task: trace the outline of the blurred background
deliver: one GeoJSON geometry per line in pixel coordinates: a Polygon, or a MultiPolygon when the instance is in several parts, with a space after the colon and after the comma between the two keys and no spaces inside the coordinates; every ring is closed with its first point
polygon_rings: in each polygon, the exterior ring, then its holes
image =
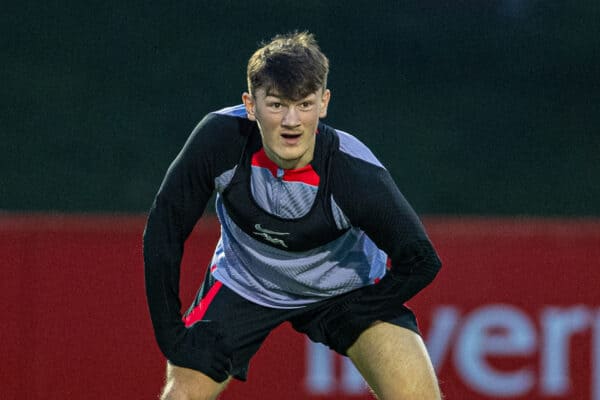
{"type": "MultiPolygon", "coordinates": [[[[331,63],[329,83],[333,96],[325,123],[352,133],[368,145],[388,169],[423,220],[445,265],[435,282],[411,301],[448,399],[600,400],[600,232],[600,2],[543,0],[369,1],[110,1],[24,1],[3,5],[0,15],[0,275],[0,342],[4,344],[0,383],[6,399],[155,399],[163,381],[164,360],[155,344],[145,303],[141,241],[145,215],[169,165],[196,124],[206,113],[241,102],[247,59],[260,44],[277,34],[297,30],[313,31],[331,63]]],[[[286,326],[274,332],[253,363],[248,384],[234,382],[224,399],[346,400],[370,398],[364,383],[347,361],[309,342],[286,326]]],[[[210,209],[186,245],[181,293],[184,307],[191,302],[219,234],[218,224],[210,209]]]]}
{"type": "Polygon", "coordinates": [[[301,2],[213,1],[147,2],[22,2],[4,5],[0,27],[3,83],[0,87],[1,168],[0,209],[12,211],[111,212],[146,212],[165,171],[196,123],[208,112],[241,102],[247,60],[262,40],[296,29],[313,31],[331,62],[330,87],[334,96],[326,123],[355,134],[368,145],[392,172],[405,195],[420,213],[567,216],[600,215],[600,7],[596,1],[510,0],[482,1],[365,1],[330,2],[307,0],[301,2]]]}

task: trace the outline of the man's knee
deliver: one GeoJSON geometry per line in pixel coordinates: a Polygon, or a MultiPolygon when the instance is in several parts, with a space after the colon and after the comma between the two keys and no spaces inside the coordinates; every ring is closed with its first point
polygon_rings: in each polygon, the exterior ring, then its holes
{"type": "Polygon", "coordinates": [[[164,389],[161,395],[160,400],[200,400],[200,397],[195,396],[187,391],[185,388],[181,388],[177,385],[171,385],[167,384],[164,389]]]}
{"type": "Polygon", "coordinates": [[[216,382],[204,374],[194,370],[179,367],[169,364],[167,368],[167,374],[166,383],[160,398],[162,400],[214,400],[226,386],[228,380],[222,383],[216,382]]]}
{"type": "Polygon", "coordinates": [[[203,387],[200,385],[191,385],[182,383],[176,382],[168,382],[165,386],[162,394],[159,400],[212,400],[216,399],[220,392],[220,390],[207,387],[203,387]]]}
{"type": "Polygon", "coordinates": [[[204,393],[196,391],[191,391],[186,388],[170,387],[165,387],[165,388],[159,400],[214,400],[218,394],[214,394],[204,393]]]}

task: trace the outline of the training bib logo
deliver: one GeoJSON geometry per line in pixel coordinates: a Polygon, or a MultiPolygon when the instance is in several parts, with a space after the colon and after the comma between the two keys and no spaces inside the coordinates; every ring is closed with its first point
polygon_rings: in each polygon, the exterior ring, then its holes
{"type": "Polygon", "coordinates": [[[279,232],[266,229],[261,226],[261,224],[255,224],[254,227],[256,230],[252,234],[259,236],[272,243],[286,248],[288,247],[286,243],[281,239],[273,236],[283,236],[291,234],[284,232],[279,232]]]}

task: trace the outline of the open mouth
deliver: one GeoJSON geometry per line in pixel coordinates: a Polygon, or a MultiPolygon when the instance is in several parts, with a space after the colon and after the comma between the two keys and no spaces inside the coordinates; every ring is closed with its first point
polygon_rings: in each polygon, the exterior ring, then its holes
{"type": "Polygon", "coordinates": [[[281,136],[286,139],[296,139],[300,137],[302,135],[299,133],[282,133],[281,136]]]}
{"type": "Polygon", "coordinates": [[[289,145],[295,145],[299,143],[301,135],[300,133],[282,133],[281,136],[284,142],[288,144],[289,145]]]}

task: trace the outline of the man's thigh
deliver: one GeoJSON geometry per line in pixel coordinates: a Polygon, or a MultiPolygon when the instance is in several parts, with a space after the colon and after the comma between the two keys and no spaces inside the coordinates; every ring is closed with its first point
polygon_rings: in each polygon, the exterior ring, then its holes
{"type": "Polygon", "coordinates": [[[423,341],[419,335],[408,329],[385,322],[375,324],[363,332],[352,346],[348,349],[347,354],[380,400],[440,400],[441,396],[435,373],[423,341]]]}

